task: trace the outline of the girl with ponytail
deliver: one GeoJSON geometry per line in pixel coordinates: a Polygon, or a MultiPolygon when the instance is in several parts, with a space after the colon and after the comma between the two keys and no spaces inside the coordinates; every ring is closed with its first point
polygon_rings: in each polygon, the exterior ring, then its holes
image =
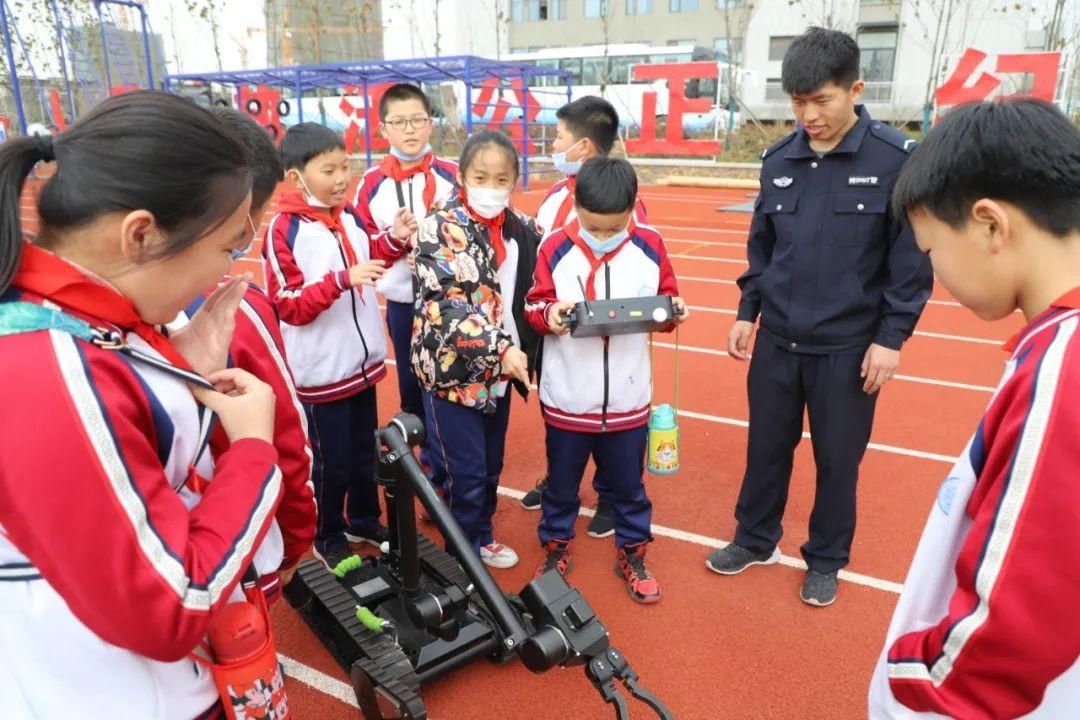
{"type": "Polygon", "coordinates": [[[240,139],[205,110],[180,97],[156,92],[138,92],[108,99],[56,138],[13,138],[0,145],[0,393],[0,557],[0,696],[6,717],[86,717],[89,708],[95,717],[186,720],[217,717],[223,712],[211,673],[190,658],[225,604],[237,595],[239,582],[273,516],[281,485],[273,444],[274,396],[267,386],[245,372],[224,367],[235,313],[247,283],[239,277],[212,292],[196,319],[167,339],[158,329],[222,277],[250,238],[248,218],[252,180],[249,155],[240,139]],[[50,161],[57,166],[36,200],[42,228],[32,244],[23,238],[19,220],[19,199],[34,164],[50,161]],[[211,478],[199,478],[193,470],[205,448],[215,414],[231,441],[211,478]],[[193,482],[203,488],[200,502],[188,511],[178,492],[193,482]]]}

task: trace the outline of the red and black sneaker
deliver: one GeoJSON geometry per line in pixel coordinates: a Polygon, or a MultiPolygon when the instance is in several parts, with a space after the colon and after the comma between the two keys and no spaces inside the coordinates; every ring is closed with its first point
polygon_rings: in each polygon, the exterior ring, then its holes
{"type": "Polygon", "coordinates": [[[620,548],[617,552],[615,571],[625,581],[627,590],[632,599],[641,604],[649,604],[659,602],[661,595],[659,584],[648,570],[645,564],[645,558],[647,550],[647,542],[620,548]]]}
{"type": "Polygon", "coordinates": [[[560,575],[566,576],[572,569],[572,561],[570,545],[570,540],[556,539],[547,542],[543,546],[546,553],[546,557],[534,575],[534,578],[538,578],[550,570],[557,570],[560,575]]]}

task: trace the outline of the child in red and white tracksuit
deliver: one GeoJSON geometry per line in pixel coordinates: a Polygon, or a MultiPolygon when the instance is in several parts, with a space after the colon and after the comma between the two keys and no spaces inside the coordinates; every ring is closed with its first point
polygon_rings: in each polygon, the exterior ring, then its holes
{"type": "Polygon", "coordinates": [[[619,571],[632,598],[645,604],[660,600],[660,586],[645,567],[645,553],[651,539],[651,505],[642,482],[652,384],[647,333],[588,338],[570,337],[560,315],[583,299],[582,280],[588,300],[658,295],[672,296],[677,307],[684,308],[662,238],[653,229],[637,225],[632,217],[638,187],[635,174],[627,161],[598,158],[587,161],[581,170],[576,195],[578,218],[542,241],[532,287],[527,296],[527,320],[536,331],[544,334],[540,396],[546,428],[549,483],[543,494],[539,537],[547,555],[537,574],[553,569],[566,573],[570,567],[570,545],[580,504],[577,490],[590,455],[609,483],[612,500],[619,571]]]}
{"type": "Polygon", "coordinates": [[[330,129],[305,122],[289,129],[279,148],[288,177],[297,189],[279,198],[278,213],[270,222],[265,247],[268,289],[280,316],[281,330],[299,398],[304,403],[314,458],[313,479],[318,510],[315,550],[331,568],[347,557],[359,542],[379,545],[388,537],[380,519],[377,489],[374,480],[375,452],[373,434],[378,426],[376,384],[386,376],[386,336],[373,285],[388,265],[406,253],[410,229],[400,221],[395,234],[387,233],[370,240],[352,207],[343,201],[350,174],[342,142],[330,129]]]}

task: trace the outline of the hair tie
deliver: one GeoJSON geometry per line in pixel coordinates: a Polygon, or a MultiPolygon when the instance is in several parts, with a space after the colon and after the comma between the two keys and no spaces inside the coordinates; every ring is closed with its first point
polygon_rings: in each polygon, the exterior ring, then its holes
{"type": "Polygon", "coordinates": [[[34,138],[35,146],[38,152],[40,161],[45,162],[50,162],[55,160],[55,152],[53,139],[51,135],[34,134],[34,138]]]}

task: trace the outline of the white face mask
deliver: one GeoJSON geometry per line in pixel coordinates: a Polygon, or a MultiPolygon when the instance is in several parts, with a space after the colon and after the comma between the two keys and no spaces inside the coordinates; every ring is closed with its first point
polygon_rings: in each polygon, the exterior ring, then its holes
{"type": "Polygon", "coordinates": [[[307,186],[303,178],[301,173],[297,172],[296,175],[303,189],[304,198],[309,206],[322,209],[330,209],[332,206],[323,202],[313,195],[307,186]]]}
{"type": "Polygon", "coordinates": [[[466,186],[468,206],[483,218],[493,219],[506,210],[509,205],[511,193],[509,189],[504,190],[466,186]]]}
{"type": "Polygon", "coordinates": [[[581,160],[573,161],[568,161],[567,158],[568,153],[581,142],[580,140],[563,152],[551,154],[551,159],[556,169],[567,176],[576,175],[583,164],[581,160]]]}

